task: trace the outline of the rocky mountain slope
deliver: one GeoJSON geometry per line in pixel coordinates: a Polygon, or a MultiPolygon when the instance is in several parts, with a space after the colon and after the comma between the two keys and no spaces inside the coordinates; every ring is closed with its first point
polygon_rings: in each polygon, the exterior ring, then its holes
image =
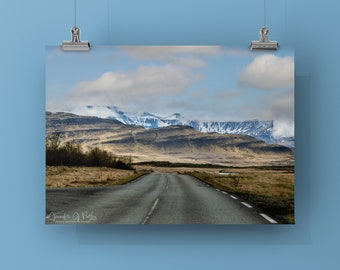
{"type": "MultiPolygon", "coordinates": [[[[89,106],[81,107],[70,112],[72,113],[84,116],[93,116],[106,119],[112,119],[117,120],[126,125],[132,125],[141,126],[147,129],[157,128],[176,125],[190,126],[199,131],[204,132],[216,132],[222,134],[241,134],[248,135],[267,142],[268,143],[278,143],[285,139],[287,142],[287,138],[274,138],[273,135],[273,121],[264,121],[254,120],[235,122],[237,121],[204,121],[188,119],[179,113],[175,113],[169,116],[165,117],[158,116],[147,112],[141,113],[133,113],[127,112],[115,106],[89,106]]],[[[288,139],[291,141],[292,138],[288,139]]]]}
{"type": "Polygon", "coordinates": [[[117,120],[105,119],[96,117],[80,116],[67,113],[54,113],[46,112],[46,129],[47,137],[53,133],[61,133],[63,141],[69,141],[80,144],[85,148],[89,148],[98,146],[119,155],[131,155],[134,161],[164,161],[198,163],[211,163],[236,166],[261,165],[292,165],[294,162],[294,154],[292,149],[280,145],[268,144],[263,141],[247,135],[235,134],[221,134],[214,132],[200,132],[189,126],[175,125],[158,128],[149,129],[139,126],[126,125],[117,120]]]}

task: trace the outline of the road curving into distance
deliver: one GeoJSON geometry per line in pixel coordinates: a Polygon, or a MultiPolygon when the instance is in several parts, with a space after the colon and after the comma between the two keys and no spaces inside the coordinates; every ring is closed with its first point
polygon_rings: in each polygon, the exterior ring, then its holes
{"type": "Polygon", "coordinates": [[[238,198],[223,191],[217,190],[191,176],[174,173],[165,173],[156,172],[144,176],[126,185],[107,187],[71,188],[46,189],[46,214],[45,221],[49,224],[58,223],[89,224],[93,223],[106,224],[256,224],[275,223],[277,222],[248,203],[243,201],[238,198]]]}

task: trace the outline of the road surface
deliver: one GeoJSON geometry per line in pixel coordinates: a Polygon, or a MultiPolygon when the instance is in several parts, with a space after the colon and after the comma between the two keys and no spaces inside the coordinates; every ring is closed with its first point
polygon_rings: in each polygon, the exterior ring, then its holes
{"type": "Polygon", "coordinates": [[[230,194],[213,188],[193,177],[174,173],[163,173],[156,172],[144,176],[126,185],[107,187],[75,188],[46,189],[46,223],[98,223],[103,224],[107,223],[120,224],[249,224],[276,223],[270,217],[257,210],[251,205],[230,194]]]}

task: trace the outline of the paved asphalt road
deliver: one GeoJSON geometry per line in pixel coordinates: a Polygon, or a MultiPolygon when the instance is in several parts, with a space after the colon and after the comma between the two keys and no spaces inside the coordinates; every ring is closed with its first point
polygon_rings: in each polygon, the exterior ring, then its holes
{"type": "Polygon", "coordinates": [[[134,224],[247,224],[274,223],[276,222],[258,211],[247,203],[231,195],[213,188],[193,177],[174,173],[160,173],[157,172],[144,176],[126,185],[108,187],[80,188],[46,189],[46,223],[95,223],[134,224]]]}

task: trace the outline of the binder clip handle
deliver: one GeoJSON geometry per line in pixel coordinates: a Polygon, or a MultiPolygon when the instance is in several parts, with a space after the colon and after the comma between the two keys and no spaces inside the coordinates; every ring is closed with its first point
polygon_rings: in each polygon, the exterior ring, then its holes
{"type": "Polygon", "coordinates": [[[258,41],[251,41],[250,45],[250,49],[253,50],[277,50],[279,46],[278,42],[276,41],[270,41],[269,38],[269,28],[265,26],[264,26],[259,30],[260,38],[258,41]]]}
{"type": "Polygon", "coordinates": [[[87,41],[81,41],[80,37],[81,33],[80,29],[77,26],[77,14],[76,12],[77,8],[76,4],[76,0],[74,0],[74,26],[71,30],[71,41],[66,41],[62,42],[62,49],[65,51],[89,51],[90,49],[90,43],[87,41]]]}
{"type": "Polygon", "coordinates": [[[79,28],[76,26],[74,26],[71,30],[71,41],[64,41],[62,44],[62,49],[65,51],[89,51],[90,49],[90,43],[87,41],[81,41],[80,36],[81,32],[79,28]]]}

